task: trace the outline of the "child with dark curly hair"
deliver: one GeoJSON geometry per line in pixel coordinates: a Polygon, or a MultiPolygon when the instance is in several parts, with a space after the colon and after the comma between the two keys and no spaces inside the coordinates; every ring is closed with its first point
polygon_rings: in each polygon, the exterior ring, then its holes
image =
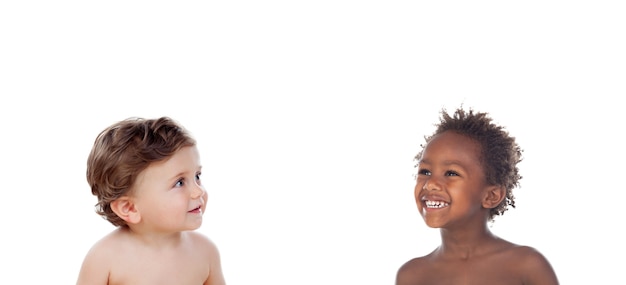
{"type": "Polygon", "coordinates": [[[441,245],[427,255],[410,260],[399,268],[396,278],[396,285],[438,284],[486,284],[553,285],[558,284],[557,276],[548,260],[537,250],[528,246],[518,245],[498,237],[490,231],[488,224],[496,215],[501,215],[510,207],[516,207],[512,190],[519,185],[520,176],[517,165],[521,160],[522,151],[512,136],[501,126],[494,124],[487,113],[467,111],[460,108],[450,115],[444,108],[434,134],[425,138],[426,143],[415,158],[417,162],[417,174],[414,192],[417,207],[427,226],[440,229],[441,245]]]}
{"type": "Polygon", "coordinates": [[[155,119],[131,118],[116,123],[103,130],[97,137],[87,160],[87,179],[93,195],[97,196],[96,212],[117,228],[94,244],[85,257],[79,273],[77,284],[202,284],[221,285],[225,284],[218,250],[214,243],[204,235],[194,231],[201,226],[208,195],[200,179],[202,166],[196,143],[187,130],[167,116],[155,119]]]}

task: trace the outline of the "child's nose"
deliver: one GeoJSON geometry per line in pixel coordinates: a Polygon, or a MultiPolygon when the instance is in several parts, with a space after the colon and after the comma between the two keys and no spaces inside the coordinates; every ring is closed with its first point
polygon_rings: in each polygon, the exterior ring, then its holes
{"type": "Polygon", "coordinates": [[[205,190],[204,189],[201,185],[195,184],[195,185],[191,191],[191,198],[193,199],[197,199],[204,195],[205,190]]]}
{"type": "Polygon", "coordinates": [[[424,184],[423,189],[426,190],[433,191],[437,191],[441,190],[441,187],[439,183],[436,179],[431,176],[432,177],[428,178],[424,184]]]}

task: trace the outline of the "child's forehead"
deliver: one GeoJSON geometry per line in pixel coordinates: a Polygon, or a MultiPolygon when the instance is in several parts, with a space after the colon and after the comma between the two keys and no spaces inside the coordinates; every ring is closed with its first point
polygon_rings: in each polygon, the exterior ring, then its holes
{"type": "Polygon", "coordinates": [[[481,152],[481,146],[478,141],[466,135],[452,131],[445,131],[435,135],[430,138],[425,146],[419,159],[420,161],[431,156],[446,156],[450,157],[461,156],[470,156],[475,158],[473,159],[479,159],[481,152]]]}
{"type": "Polygon", "coordinates": [[[191,164],[195,165],[199,165],[200,161],[200,157],[199,152],[195,145],[185,146],[178,149],[168,156],[156,161],[151,162],[146,166],[142,172],[146,172],[148,170],[158,168],[169,168],[178,166],[191,164]]]}

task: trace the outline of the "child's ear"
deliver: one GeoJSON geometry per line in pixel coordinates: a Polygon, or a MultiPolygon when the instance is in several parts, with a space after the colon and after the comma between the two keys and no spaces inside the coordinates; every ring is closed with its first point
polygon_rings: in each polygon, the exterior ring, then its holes
{"type": "Polygon", "coordinates": [[[111,207],[114,213],[118,215],[118,216],[129,224],[137,224],[141,220],[141,216],[134,203],[131,197],[123,196],[111,202],[111,207]]]}
{"type": "Polygon", "coordinates": [[[505,199],[506,195],[506,191],[503,186],[495,185],[491,185],[493,186],[488,186],[485,190],[485,195],[482,204],[484,208],[491,209],[496,207],[505,199]]]}

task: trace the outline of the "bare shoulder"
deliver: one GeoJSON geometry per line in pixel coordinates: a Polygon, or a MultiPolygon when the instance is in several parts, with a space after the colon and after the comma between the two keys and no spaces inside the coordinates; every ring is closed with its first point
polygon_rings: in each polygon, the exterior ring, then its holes
{"type": "Polygon", "coordinates": [[[115,259],[113,253],[118,251],[114,249],[119,245],[121,238],[118,229],[105,236],[96,242],[89,250],[85,256],[80,269],[77,284],[108,284],[108,278],[111,270],[111,266],[115,259]]]}
{"type": "Polygon", "coordinates": [[[511,258],[518,261],[518,266],[529,267],[533,267],[545,265],[548,265],[549,263],[546,257],[539,251],[533,247],[529,246],[518,245],[511,248],[506,254],[511,258]]]}
{"type": "Polygon", "coordinates": [[[191,231],[186,233],[194,249],[199,250],[205,253],[213,255],[219,255],[219,251],[217,245],[207,236],[195,231],[191,231]]]}
{"type": "Polygon", "coordinates": [[[401,266],[397,272],[395,285],[415,284],[420,280],[420,276],[424,276],[424,273],[427,273],[431,267],[429,260],[429,255],[421,257],[414,258],[408,261],[401,266]]]}
{"type": "Polygon", "coordinates": [[[521,272],[525,280],[524,284],[539,284],[554,285],[559,284],[557,278],[556,274],[550,262],[540,251],[533,247],[529,246],[515,246],[508,251],[507,255],[510,260],[514,260],[516,261],[514,266],[521,272]]]}
{"type": "Polygon", "coordinates": [[[209,276],[204,285],[224,285],[225,281],[222,270],[221,259],[220,254],[218,248],[214,242],[208,237],[196,231],[192,231],[188,233],[188,237],[190,241],[191,248],[195,251],[197,251],[201,254],[202,258],[208,260],[209,270],[209,276]]]}

